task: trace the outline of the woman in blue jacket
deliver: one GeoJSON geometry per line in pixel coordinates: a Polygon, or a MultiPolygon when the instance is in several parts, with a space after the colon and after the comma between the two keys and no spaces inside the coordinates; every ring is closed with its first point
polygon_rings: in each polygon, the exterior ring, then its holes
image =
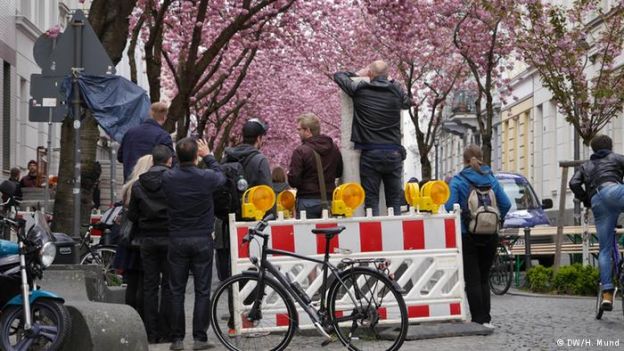
{"type": "MultiPolygon", "coordinates": [[[[496,251],[498,240],[498,234],[469,234],[468,226],[462,215],[462,247],[465,287],[466,293],[473,322],[479,323],[489,328],[495,328],[491,323],[490,308],[489,273],[496,251]]],[[[482,152],[479,146],[473,144],[466,147],[463,154],[464,168],[451,179],[450,186],[451,190],[450,197],[445,206],[448,212],[453,210],[453,204],[458,203],[462,209],[466,209],[470,192],[472,186],[490,186],[495,195],[498,208],[500,212],[500,218],[503,219],[511,207],[510,201],[493,174],[489,166],[482,164],[482,152]]]]}

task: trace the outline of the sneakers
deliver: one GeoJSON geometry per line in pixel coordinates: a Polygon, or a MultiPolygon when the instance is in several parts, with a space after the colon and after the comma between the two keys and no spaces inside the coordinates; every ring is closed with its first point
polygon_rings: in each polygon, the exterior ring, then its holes
{"type": "Polygon", "coordinates": [[[193,346],[193,350],[205,350],[210,349],[215,347],[216,346],[206,341],[196,340],[194,340],[193,346]]]}
{"type": "Polygon", "coordinates": [[[184,347],[183,340],[174,340],[171,344],[169,348],[171,350],[175,351],[184,350],[184,347]]]}
{"type": "Polygon", "coordinates": [[[493,324],[489,323],[483,323],[482,325],[487,328],[490,329],[496,329],[496,328],[493,324]]]}
{"type": "Polygon", "coordinates": [[[602,310],[607,311],[612,311],[613,307],[613,292],[614,291],[611,290],[607,291],[603,291],[602,296],[602,302],[601,306],[602,310]]]}

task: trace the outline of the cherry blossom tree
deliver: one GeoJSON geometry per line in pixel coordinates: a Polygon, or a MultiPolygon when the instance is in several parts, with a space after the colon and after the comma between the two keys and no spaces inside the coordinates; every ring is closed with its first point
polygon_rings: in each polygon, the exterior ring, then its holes
{"type": "Polygon", "coordinates": [[[434,140],[442,120],[442,112],[448,95],[466,75],[465,62],[453,44],[453,26],[444,23],[445,18],[440,18],[439,8],[436,3],[425,1],[398,2],[393,1],[367,1],[367,11],[372,18],[369,22],[374,24],[372,31],[377,46],[382,47],[390,61],[396,66],[396,71],[403,82],[414,106],[409,109],[409,114],[415,128],[417,145],[420,157],[422,179],[432,179],[432,169],[429,155],[434,145],[434,140]],[[430,21],[421,20],[428,17],[430,21]]]}
{"type": "Polygon", "coordinates": [[[606,9],[599,7],[603,1],[596,0],[574,1],[570,9],[537,1],[528,7],[519,27],[517,37],[525,61],[537,70],[544,85],[552,92],[553,98],[561,112],[586,144],[610,121],[621,113],[624,103],[624,70],[616,67],[616,58],[623,53],[624,35],[624,2],[615,2],[613,7],[606,9]]]}
{"type": "Polygon", "coordinates": [[[220,96],[223,100],[217,101],[212,107],[225,105],[231,99],[242,82],[255,53],[254,47],[261,38],[263,31],[272,26],[279,26],[281,15],[291,7],[295,0],[220,0],[216,1],[200,0],[169,1],[139,0],[135,14],[133,37],[137,36],[143,39],[151,93],[154,97],[162,89],[171,94],[171,103],[166,128],[172,131],[177,124],[177,135],[187,135],[193,104],[208,96],[220,96]],[[228,92],[222,91],[225,87],[229,88],[228,92]]]}
{"type": "Polygon", "coordinates": [[[476,118],[478,123],[485,163],[491,163],[492,147],[492,129],[495,112],[494,102],[497,93],[503,95],[509,92],[507,87],[508,81],[503,78],[502,73],[513,68],[512,54],[515,48],[515,38],[516,14],[519,9],[526,1],[510,0],[473,0],[469,1],[451,1],[438,3],[438,19],[443,20],[442,26],[449,23],[454,25],[453,41],[461,56],[465,59],[477,88],[475,104],[476,118]]]}

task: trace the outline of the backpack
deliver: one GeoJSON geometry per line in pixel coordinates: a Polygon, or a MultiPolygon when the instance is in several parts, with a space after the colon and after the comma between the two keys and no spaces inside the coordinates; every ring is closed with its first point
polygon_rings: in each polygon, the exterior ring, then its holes
{"type": "Polygon", "coordinates": [[[466,177],[460,174],[470,185],[466,206],[462,211],[462,218],[468,229],[468,233],[472,234],[487,235],[492,235],[498,233],[500,226],[500,211],[497,204],[496,197],[491,185],[478,186],[472,182],[466,177]]]}
{"type": "Polygon", "coordinates": [[[222,171],[226,179],[225,183],[221,186],[213,193],[214,207],[214,213],[216,217],[226,222],[227,222],[229,213],[235,213],[237,221],[242,219],[242,197],[244,192],[247,188],[248,183],[245,177],[245,173],[244,166],[238,161],[222,163],[221,166],[222,171]]]}

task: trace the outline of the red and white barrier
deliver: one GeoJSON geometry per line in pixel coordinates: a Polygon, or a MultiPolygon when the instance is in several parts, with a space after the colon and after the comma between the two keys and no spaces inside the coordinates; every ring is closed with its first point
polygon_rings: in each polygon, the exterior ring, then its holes
{"type": "MultiPolygon", "coordinates": [[[[350,254],[332,254],[329,261],[336,265],[342,258],[387,258],[391,263],[389,268],[397,283],[408,292],[404,296],[410,321],[466,320],[466,309],[461,252],[461,232],[459,210],[449,214],[420,214],[414,213],[398,216],[278,220],[270,222],[266,232],[270,234],[269,247],[321,259],[325,251],[325,236],[311,233],[314,228],[345,226],[345,230],[330,241],[330,252],[344,252],[349,249],[350,254]]],[[[290,272],[311,298],[320,290],[322,282],[321,266],[315,263],[275,254],[269,260],[283,272],[290,272]]],[[[253,267],[248,257],[259,257],[260,243],[254,240],[248,245],[242,245],[242,239],[256,222],[237,222],[230,216],[230,239],[233,275],[253,267]]],[[[246,289],[236,294],[237,314],[242,315],[252,306],[244,306],[242,302],[254,289],[246,289]]],[[[381,319],[391,323],[399,309],[393,310],[392,300],[383,300],[389,302],[387,310],[379,311],[381,319]]],[[[283,327],[279,316],[285,312],[284,306],[270,306],[270,310],[275,312],[275,328],[283,327]]],[[[312,327],[307,314],[299,309],[300,327],[312,327]]],[[[243,318],[236,318],[237,326],[243,334],[246,328],[243,318]]],[[[350,302],[345,300],[343,306],[348,311],[350,302]]]]}

